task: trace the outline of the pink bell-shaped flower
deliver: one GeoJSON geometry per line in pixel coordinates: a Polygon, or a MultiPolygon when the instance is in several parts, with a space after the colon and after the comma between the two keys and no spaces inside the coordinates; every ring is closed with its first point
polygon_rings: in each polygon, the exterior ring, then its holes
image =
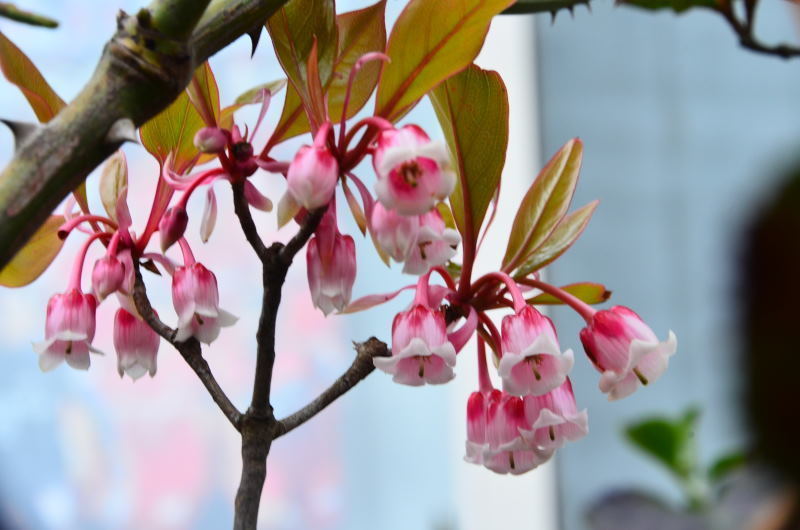
{"type": "Polygon", "coordinates": [[[377,368],[393,376],[393,382],[414,386],[426,384],[442,384],[448,382],[455,376],[453,369],[456,363],[456,352],[454,347],[447,339],[445,319],[442,313],[420,303],[415,303],[410,310],[398,313],[394,319],[392,331],[392,356],[387,358],[375,358],[374,363],[377,368]]]}
{"type": "Polygon", "coordinates": [[[669,357],[675,353],[677,346],[676,335],[670,330],[666,341],[660,342],[651,328],[644,323],[636,313],[624,306],[615,306],[610,309],[595,312],[591,318],[590,324],[581,330],[580,337],[586,352],[598,370],[602,373],[599,384],[600,391],[608,394],[609,400],[621,399],[631,394],[638,388],[639,384],[646,385],[655,381],[661,376],[668,366],[669,357]]]}
{"type": "Polygon", "coordinates": [[[532,470],[548,460],[553,454],[553,450],[531,446],[522,438],[521,431],[527,430],[531,427],[526,418],[524,401],[520,398],[495,390],[489,394],[487,410],[487,447],[484,452],[483,459],[484,466],[493,471],[500,474],[512,474],[517,475],[532,470]]]}
{"type": "Polygon", "coordinates": [[[312,146],[302,146],[297,152],[287,171],[287,183],[288,189],[294,200],[308,210],[319,208],[329,203],[333,197],[338,178],[338,162],[326,145],[326,137],[330,129],[329,126],[322,126],[319,131],[312,146]]]}
{"type": "Polygon", "coordinates": [[[356,261],[355,244],[352,236],[340,234],[337,229],[333,236],[333,240],[329,258],[325,259],[325,246],[320,235],[315,235],[309,242],[307,248],[307,274],[313,305],[323,311],[326,316],[335,310],[342,311],[350,301],[354,282],[356,277],[356,261]]]}
{"type": "Polygon", "coordinates": [[[379,134],[374,152],[373,163],[377,176],[376,191],[378,198],[383,205],[404,215],[418,215],[426,213],[432,209],[437,201],[446,199],[454,190],[456,178],[450,166],[450,159],[445,147],[441,142],[432,142],[422,129],[415,125],[408,125],[398,129],[386,129],[379,134]]]}
{"type": "Polygon", "coordinates": [[[109,295],[123,287],[123,284],[126,278],[126,269],[123,262],[114,255],[108,254],[96,261],[92,273],[92,287],[95,295],[101,302],[109,295]]]}
{"type": "Polygon", "coordinates": [[[571,349],[561,353],[558,342],[556,332],[551,320],[528,304],[514,314],[504,317],[502,324],[502,354],[498,370],[503,382],[503,390],[517,396],[532,395],[542,395],[561,385],[575,362],[571,349]]]}
{"type": "Polygon", "coordinates": [[[95,314],[97,303],[96,298],[91,294],[84,294],[77,288],[72,288],[65,293],[53,295],[48,302],[45,329],[45,340],[34,344],[34,349],[39,355],[39,366],[42,371],[49,371],[65,360],[73,368],[85,370],[89,368],[90,364],[89,352],[102,353],[91,346],[95,331],[95,314]]]}
{"type": "Polygon", "coordinates": [[[178,327],[175,341],[185,341],[191,337],[195,337],[198,341],[209,344],[217,338],[221,327],[231,326],[236,322],[237,318],[226,311],[219,308],[219,298],[217,282],[214,274],[200,263],[193,264],[176,268],[173,275],[172,290],[173,303],[178,316],[178,327]]]}
{"type": "MultiPolygon", "coordinates": [[[[373,207],[370,222],[370,228],[379,247],[397,263],[405,261],[417,240],[420,229],[419,217],[402,215],[391,209],[384,207],[382,203],[376,202],[373,207]]],[[[428,271],[422,271],[421,274],[428,271]]]]}
{"type": "Polygon", "coordinates": [[[405,261],[403,273],[418,275],[428,272],[432,267],[444,264],[456,254],[456,247],[460,241],[460,235],[455,229],[447,228],[440,213],[435,209],[419,217],[419,233],[405,261]]]}
{"type": "Polygon", "coordinates": [[[588,416],[586,410],[578,412],[570,380],[568,377],[562,385],[541,396],[526,396],[524,400],[526,417],[528,422],[531,426],[531,430],[521,430],[521,434],[528,444],[532,446],[547,449],[556,449],[564,445],[565,441],[575,441],[588,434],[588,416]]]}
{"type": "MultiPolygon", "coordinates": [[[[487,424],[487,406],[488,397],[484,392],[476,391],[471,394],[467,402],[467,433],[465,461],[479,465],[484,465],[483,456],[486,449],[488,448],[486,436],[487,424]]],[[[499,392],[496,389],[491,392],[499,392]]]]}
{"type": "Polygon", "coordinates": [[[159,347],[160,338],[156,332],[151,329],[149,325],[137,316],[120,307],[116,313],[114,322],[113,339],[114,345],[118,358],[118,371],[121,378],[125,373],[135,381],[146,373],[153,377],[157,370],[156,357],[159,347]]]}

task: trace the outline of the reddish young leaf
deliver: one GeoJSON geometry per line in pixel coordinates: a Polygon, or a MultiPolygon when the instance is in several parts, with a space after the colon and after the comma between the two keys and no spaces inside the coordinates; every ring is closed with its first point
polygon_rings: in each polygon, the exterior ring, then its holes
{"type": "MultiPolygon", "coordinates": [[[[584,302],[590,304],[599,304],[608,300],[612,293],[606,289],[604,285],[596,283],[585,282],[566,285],[559,288],[563,290],[584,302]]],[[[534,305],[559,305],[564,303],[561,300],[547,293],[542,293],[534,297],[527,299],[528,303],[534,305]]]]}
{"type": "Polygon", "coordinates": [[[193,77],[187,89],[188,95],[201,117],[206,126],[213,127],[217,126],[220,118],[220,100],[218,87],[213,73],[208,62],[205,62],[196,69],[193,77]]]}
{"type": "Polygon", "coordinates": [[[57,95],[27,56],[3,34],[0,32],[0,69],[5,77],[19,88],[33,109],[40,122],[46,122],[53,118],[65,105],[64,101],[57,95]]]}
{"type": "Polygon", "coordinates": [[[375,113],[394,122],[410,110],[425,94],[446,79],[470,65],[480,51],[492,18],[514,2],[514,0],[411,0],[397,19],[388,41],[386,53],[392,61],[384,64],[378,87],[375,113]]]}
{"type": "Polygon", "coordinates": [[[511,229],[507,248],[503,261],[503,270],[508,271],[515,269],[529,257],[548,237],[559,223],[568,210],[578,179],[583,150],[582,142],[577,138],[569,141],[558,151],[542,170],[534,181],[522,201],[511,229]]]}
{"type": "Polygon", "coordinates": [[[63,240],[57,236],[59,227],[66,221],[62,215],[52,215],[34,234],[28,242],[0,272],[0,285],[8,287],[20,287],[30,284],[44,272],[54,259],[63,245],[63,240]]]}
{"type": "Polygon", "coordinates": [[[505,159],[508,140],[508,101],[506,89],[499,74],[472,65],[465,70],[450,78],[429,94],[447,141],[458,177],[456,189],[450,198],[454,218],[465,243],[475,244],[488,207],[498,188],[505,159]]]}

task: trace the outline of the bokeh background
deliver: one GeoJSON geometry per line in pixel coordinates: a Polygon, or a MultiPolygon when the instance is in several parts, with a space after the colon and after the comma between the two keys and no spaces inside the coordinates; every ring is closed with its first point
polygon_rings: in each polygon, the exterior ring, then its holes
{"type": "MultiPolygon", "coordinates": [[[[576,205],[599,197],[602,203],[583,239],[548,272],[555,283],[595,280],[615,291],[612,300],[635,308],[661,336],[672,328],[679,336],[679,351],[662,381],[621,402],[607,403],[597,389],[597,374],[580,355],[573,374],[578,403],[590,410],[590,435],[560,451],[556,460],[523,477],[498,477],[462,462],[465,398],[476,386],[473,363],[461,363],[453,385],[407,389],[376,373],[310,423],[273,444],[260,522],[264,529],[482,529],[504,524],[523,528],[583,530],[586,507],[612,488],[637,485],[677,501],[680,493],[666,475],[630,449],[620,434],[626,422],[653,413],[676,413],[693,403],[704,411],[698,438],[704,459],[744,444],[737,349],[735,276],[741,230],[771,188],[800,135],[795,94],[800,75],[792,64],[742,51],[721,19],[702,13],[678,17],[617,8],[601,0],[571,16],[503,18],[496,20],[478,64],[499,69],[508,85],[512,108],[511,141],[499,216],[478,267],[487,270],[496,264],[517,202],[545,159],[569,138],[579,135],[587,145],[576,205]]],[[[77,241],[69,241],[53,266],[29,288],[0,291],[0,514],[10,528],[226,528],[232,519],[232,502],[240,471],[238,438],[179,356],[162,343],[157,377],[132,381],[118,378],[110,335],[113,300],[99,310],[96,345],[107,352],[85,373],[63,368],[41,375],[30,345],[43,336],[45,304],[50,295],[63,289],[77,241]]],[[[388,340],[392,315],[410,301],[404,298],[358,316],[325,318],[309,304],[302,258],[289,277],[280,317],[274,403],[278,415],[290,413],[326,387],[351,361],[350,342],[374,335],[388,340]]],[[[229,190],[217,183],[221,218],[208,246],[196,245],[198,258],[218,274],[222,306],[241,317],[205,354],[221,385],[241,408],[250,396],[259,294],[257,263],[233,221],[229,190]]],[[[0,21],[0,28],[32,59],[63,98],[70,100],[91,74],[118,10],[136,11],[139,0],[35,0],[24,5],[61,20],[61,29],[51,31],[0,21]]],[[[225,104],[250,87],[282,76],[265,34],[253,60],[248,39],[242,39],[211,59],[225,104]]],[[[144,224],[158,167],[139,145],[127,145],[134,222],[144,224]]],[[[356,296],[390,290],[410,282],[395,268],[388,270],[376,259],[368,241],[360,241],[356,296]]],[[[760,21],[760,30],[774,38],[792,38],[794,27],[785,6],[775,3],[760,21]]],[[[14,87],[0,81],[0,116],[29,121],[34,116],[14,87]]],[[[552,311],[563,345],[580,352],[578,319],[566,310],[552,311]]],[[[149,276],[149,292],[165,320],[173,319],[167,282],[149,276]]],[[[437,132],[435,119],[427,101],[405,119],[437,132]]],[[[262,235],[285,240],[291,228],[276,233],[274,216],[255,213],[262,235]]],[[[281,180],[261,173],[255,182],[276,202],[282,192],[281,180]]],[[[10,159],[13,140],[6,130],[0,131],[0,161],[10,159]]],[[[189,231],[196,235],[202,203],[198,194],[189,231]]],[[[338,1],[339,12],[364,6],[367,0],[338,1]]],[[[266,124],[275,124],[283,98],[275,100],[266,124]]],[[[388,0],[389,19],[396,17],[404,2],[388,0]]],[[[239,123],[254,123],[254,109],[237,113],[239,123]]],[[[282,146],[276,156],[289,159],[297,142],[282,146]]],[[[90,198],[99,209],[95,179],[90,181],[90,198]]]]}

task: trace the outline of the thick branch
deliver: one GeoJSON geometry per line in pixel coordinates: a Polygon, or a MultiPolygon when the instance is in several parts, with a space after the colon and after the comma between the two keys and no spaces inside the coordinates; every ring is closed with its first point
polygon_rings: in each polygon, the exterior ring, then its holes
{"type": "Polygon", "coordinates": [[[192,338],[184,342],[178,342],[174,339],[176,331],[165,324],[160,320],[153,309],[146,292],[146,288],[139,269],[138,263],[135,263],[135,282],[133,296],[136,307],[142,317],[154,331],[175,347],[188,364],[197,375],[215,402],[226,417],[237,430],[241,429],[242,415],[229,399],[216,380],[207,362],[203,357],[200,344],[196,339],[192,338]]]}
{"type": "Polygon", "coordinates": [[[119,147],[124,138],[109,133],[115,123],[129,118],[137,127],[168,106],[188,84],[195,66],[249,30],[263,23],[288,0],[215,0],[201,19],[191,36],[187,33],[210,0],[158,0],[151,5],[151,13],[144,10],[136,16],[120,15],[117,32],[107,45],[95,73],[78,96],[52,120],[27,138],[0,176],[0,268],[4,267],[66,195],[79,186],[90,172],[119,147]]]}
{"type": "Polygon", "coordinates": [[[288,417],[278,421],[278,430],[274,438],[284,435],[308,421],[365,378],[375,369],[373,361],[374,357],[385,357],[391,354],[386,344],[374,337],[362,343],[354,343],[357,355],[350,367],[332,385],[306,406],[288,417]]]}

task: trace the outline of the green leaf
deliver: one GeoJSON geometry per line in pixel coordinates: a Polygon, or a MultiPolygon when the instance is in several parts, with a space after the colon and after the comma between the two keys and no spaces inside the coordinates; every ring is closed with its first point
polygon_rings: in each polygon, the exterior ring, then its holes
{"type": "Polygon", "coordinates": [[[710,467],[708,471],[708,475],[711,480],[716,482],[723,479],[730,473],[739,469],[745,465],[748,460],[745,454],[740,451],[735,451],[718,458],[710,467]]]}
{"type": "MultiPolygon", "coordinates": [[[[606,289],[604,285],[598,283],[584,282],[566,285],[559,288],[563,290],[584,302],[590,304],[597,304],[602,303],[608,300],[612,293],[606,289]]],[[[542,293],[534,297],[527,299],[527,304],[538,305],[559,305],[564,303],[560,299],[547,293],[542,293]]]]}
{"type": "Polygon", "coordinates": [[[16,85],[21,91],[33,109],[40,122],[47,122],[51,119],[65,106],[65,102],[56,94],[29,58],[4,35],[0,32],[0,69],[7,80],[16,85]]]}
{"type": "Polygon", "coordinates": [[[57,236],[58,228],[66,221],[62,215],[52,215],[45,222],[34,234],[28,242],[0,272],[0,285],[8,287],[21,287],[29,284],[41,275],[53,261],[63,245],[63,241],[57,236]]]}
{"type": "Polygon", "coordinates": [[[206,61],[196,69],[192,79],[186,90],[190,99],[202,118],[206,126],[213,127],[217,126],[220,116],[220,99],[218,86],[213,73],[208,62],[206,61]]]}
{"type": "Polygon", "coordinates": [[[515,278],[523,278],[529,274],[551,263],[568,250],[584,231],[599,202],[596,200],[564,217],[544,243],[530,254],[525,262],[517,270],[514,274],[515,278]]]}
{"type": "Polygon", "coordinates": [[[140,130],[142,145],[163,165],[170,153],[173,153],[173,167],[178,174],[182,174],[191,167],[198,152],[193,142],[194,136],[198,130],[204,126],[204,122],[196,108],[191,102],[188,94],[185,90],[169,107],[143,125],[140,130]]]}
{"type": "Polygon", "coordinates": [[[618,4],[628,5],[650,10],[666,9],[670,9],[678,13],[683,12],[692,8],[705,8],[716,9],[719,5],[719,0],[619,0],[618,4]]]}
{"type": "Polygon", "coordinates": [[[99,184],[100,197],[103,205],[110,218],[116,222],[117,218],[116,209],[120,196],[127,193],[128,178],[126,159],[123,150],[118,150],[115,154],[110,157],[103,166],[99,184]]]}
{"type": "Polygon", "coordinates": [[[694,435],[698,414],[696,410],[691,410],[682,417],[676,420],[660,417],[655,417],[629,425],[626,429],[626,435],[631,443],[660,462],[670,471],[683,480],[688,480],[696,470],[696,449],[694,435]]]}
{"type": "Polygon", "coordinates": [[[397,19],[388,41],[386,53],[392,61],[384,64],[377,91],[375,114],[395,122],[406,113],[429,91],[446,79],[470,65],[480,51],[492,18],[513,3],[513,0],[411,0],[397,19]]]}
{"type": "Polygon", "coordinates": [[[589,5],[589,0],[517,0],[517,2],[502,13],[505,14],[525,14],[549,12],[554,15],[562,9],[573,10],[575,6],[582,5],[589,5]]]}
{"type": "Polygon", "coordinates": [[[489,205],[499,186],[505,159],[508,140],[508,101],[506,89],[498,72],[483,70],[473,64],[466,69],[444,82],[431,92],[430,97],[447,141],[458,175],[456,188],[450,199],[455,222],[465,242],[475,243],[489,205]]]}
{"type": "Polygon", "coordinates": [[[241,106],[252,104],[257,104],[262,102],[262,94],[265,89],[272,97],[279,92],[287,85],[287,79],[280,79],[258,85],[246,91],[236,98],[234,105],[241,106]]]}
{"type": "Polygon", "coordinates": [[[322,83],[326,83],[331,75],[337,50],[337,29],[335,19],[335,4],[333,0],[291,0],[268,20],[266,26],[272,40],[276,55],[290,82],[300,95],[307,101],[307,66],[309,57],[316,41],[319,76],[322,83]]]}
{"type": "Polygon", "coordinates": [[[522,201],[511,229],[508,245],[503,261],[503,270],[514,270],[535,250],[546,241],[568,210],[578,179],[583,150],[582,142],[577,138],[569,141],[553,156],[534,181],[522,201]]]}
{"type": "MultiPolygon", "coordinates": [[[[350,71],[357,60],[367,52],[384,51],[386,43],[385,14],[385,0],[360,10],[344,13],[336,17],[339,38],[337,54],[333,67],[333,73],[323,85],[328,97],[328,113],[333,121],[338,121],[341,115],[350,71]]],[[[282,114],[272,139],[273,144],[307,132],[311,129],[309,123],[303,112],[301,100],[296,90],[289,85],[282,114]]],[[[354,81],[347,113],[348,118],[354,116],[367,102],[377,83],[381,67],[380,63],[374,61],[363,66],[354,81]]]]}

